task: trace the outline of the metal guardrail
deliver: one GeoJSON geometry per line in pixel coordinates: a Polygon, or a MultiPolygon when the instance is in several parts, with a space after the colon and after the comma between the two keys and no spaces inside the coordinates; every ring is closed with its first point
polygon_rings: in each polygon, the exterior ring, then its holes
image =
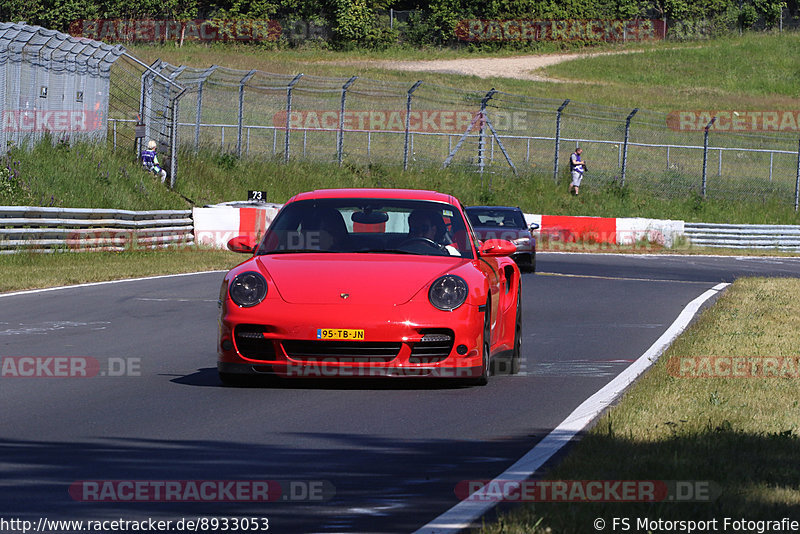
{"type": "Polygon", "coordinates": [[[693,245],[707,247],[751,249],[771,249],[791,251],[800,251],[800,226],[794,225],[747,225],[703,223],[685,223],[685,235],[693,245]]]}
{"type": "Polygon", "coordinates": [[[145,211],[17,206],[0,206],[0,254],[28,251],[39,252],[100,250],[117,251],[139,248],[154,248],[194,244],[193,218],[190,210],[167,210],[145,211]]]}
{"type": "MultiPolygon", "coordinates": [[[[103,250],[110,251],[190,245],[194,243],[194,223],[191,210],[164,210],[146,211],[18,206],[0,206],[0,254],[5,254],[26,251],[38,252],[103,250]]],[[[685,235],[692,245],[707,247],[766,249],[800,251],[800,225],[751,225],[700,223],[685,223],[685,235]]]]}

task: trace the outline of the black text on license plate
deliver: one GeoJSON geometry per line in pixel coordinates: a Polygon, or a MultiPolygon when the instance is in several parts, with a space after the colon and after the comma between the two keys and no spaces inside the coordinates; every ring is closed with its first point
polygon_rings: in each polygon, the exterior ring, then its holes
{"type": "Polygon", "coordinates": [[[364,340],[364,329],[343,329],[321,328],[317,330],[317,339],[326,340],[339,340],[360,341],[364,340]]]}

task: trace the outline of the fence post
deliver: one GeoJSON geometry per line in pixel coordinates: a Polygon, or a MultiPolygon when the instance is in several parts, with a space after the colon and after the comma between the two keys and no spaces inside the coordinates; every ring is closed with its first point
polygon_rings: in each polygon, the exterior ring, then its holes
{"type": "Polygon", "coordinates": [[[199,141],[202,110],[203,87],[206,80],[219,66],[213,65],[203,73],[198,83],[197,107],[196,110],[195,137],[194,150],[196,154],[199,150],[199,141]]]}
{"type": "Polygon", "coordinates": [[[173,85],[177,85],[175,81],[185,69],[185,66],[179,66],[168,78],[171,85],[165,86],[165,100],[169,102],[169,106],[165,105],[164,114],[164,120],[162,124],[162,134],[160,138],[164,137],[163,133],[168,133],[168,137],[170,153],[169,172],[169,185],[170,189],[174,189],[177,171],[177,152],[179,117],[179,100],[186,91],[186,88],[182,88],[179,93],[170,99],[174,89],[173,85]],[[170,124],[166,125],[166,117],[169,116],[170,124]]]}
{"type": "Polygon", "coordinates": [[[561,115],[566,106],[570,103],[570,99],[566,99],[558,109],[557,111],[556,124],[555,147],[554,160],[554,180],[557,184],[558,178],[559,154],[560,134],[561,115]]]}
{"type": "Polygon", "coordinates": [[[480,127],[478,143],[478,162],[481,175],[483,175],[485,164],[484,152],[486,121],[486,106],[488,102],[493,96],[496,91],[493,87],[484,97],[481,101],[481,105],[479,114],[480,116],[480,127]]]}
{"type": "Polygon", "coordinates": [[[242,149],[243,116],[244,97],[245,85],[256,72],[256,70],[251,70],[240,80],[239,89],[237,133],[237,157],[241,157],[242,149]]]}
{"type": "Polygon", "coordinates": [[[709,123],[705,126],[704,131],[703,165],[702,170],[702,179],[701,194],[704,199],[706,197],[707,181],[707,170],[708,148],[709,132],[710,128],[716,120],[716,117],[712,117],[709,123]]]}
{"type": "Polygon", "coordinates": [[[795,198],[794,208],[797,213],[800,202],[800,140],[798,146],[798,154],[796,175],[795,198]]]}
{"type": "Polygon", "coordinates": [[[202,112],[202,104],[203,90],[204,80],[200,80],[198,83],[198,89],[196,107],[196,121],[195,125],[194,146],[194,151],[196,155],[199,151],[199,146],[200,128],[202,112]]]}
{"type": "Polygon", "coordinates": [[[162,61],[161,59],[155,61],[146,69],[141,78],[140,89],[139,114],[142,121],[145,125],[144,137],[135,139],[134,144],[134,149],[137,161],[142,148],[139,144],[145,142],[144,140],[151,137],[150,130],[150,115],[148,110],[152,108],[152,103],[153,81],[155,69],[160,68],[162,61]]]}
{"type": "Polygon", "coordinates": [[[341,166],[343,159],[343,127],[345,110],[346,96],[347,89],[357,80],[358,76],[353,76],[342,86],[341,103],[339,121],[339,125],[337,137],[337,156],[339,165],[341,166]]]}
{"type": "Polygon", "coordinates": [[[411,111],[412,95],[417,88],[423,83],[420,79],[408,90],[407,95],[406,109],[405,126],[404,145],[403,168],[405,172],[408,166],[409,146],[410,116],[411,111]]]}
{"type": "Polygon", "coordinates": [[[174,98],[171,103],[171,122],[172,122],[170,134],[170,171],[169,176],[170,180],[170,189],[174,189],[176,183],[178,148],[178,131],[177,133],[179,122],[179,99],[185,94],[187,89],[183,88],[174,98]]]}
{"type": "Polygon", "coordinates": [[[285,129],[285,141],[284,162],[288,164],[290,152],[290,119],[292,104],[292,90],[294,86],[304,74],[300,73],[293,78],[289,83],[287,87],[287,107],[285,129]]]}
{"type": "Polygon", "coordinates": [[[621,186],[624,188],[625,184],[627,161],[627,157],[629,138],[630,124],[633,117],[638,112],[639,108],[635,108],[628,116],[626,120],[626,124],[625,129],[623,151],[622,157],[621,180],[621,186]]]}

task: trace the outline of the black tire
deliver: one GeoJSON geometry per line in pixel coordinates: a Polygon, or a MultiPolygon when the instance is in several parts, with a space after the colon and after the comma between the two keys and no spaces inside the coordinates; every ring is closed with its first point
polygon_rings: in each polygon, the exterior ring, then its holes
{"type": "Polygon", "coordinates": [[[498,375],[511,375],[519,373],[521,366],[521,290],[517,295],[517,308],[515,322],[515,332],[512,350],[506,351],[501,355],[495,357],[493,361],[493,374],[498,375]]]}
{"type": "Polygon", "coordinates": [[[536,260],[535,251],[528,256],[522,256],[518,258],[517,263],[521,273],[531,273],[535,272],[536,268],[536,260]]]}
{"type": "Polygon", "coordinates": [[[518,374],[521,367],[521,330],[522,326],[521,313],[521,288],[518,289],[517,307],[515,325],[515,332],[514,345],[511,357],[510,374],[518,374]]]}
{"type": "Polygon", "coordinates": [[[488,384],[492,369],[491,355],[490,351],[491,333],[491,315],[490,300],[487,299],[482,340],[482,374],[471,382],[478,386],[485,386],[488,384]]]}

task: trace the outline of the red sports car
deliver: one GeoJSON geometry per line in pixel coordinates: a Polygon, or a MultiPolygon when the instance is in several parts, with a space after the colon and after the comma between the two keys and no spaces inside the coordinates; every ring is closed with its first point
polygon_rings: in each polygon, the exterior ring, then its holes
{"type": "Polygon", "coordinates": [[[515,373],[520,365],[521,310],[520,271],[509,255],[517,250],[511,242],[499,240],[478,241],[460,202],[450,195],[429,191],[378,189],[316,190],[294,196],[284,205],[258,244],[246,235],[234,238],[228,244],[229,249],[254,255],[225,275],[221,288],[217,370],[224,384],[239,383],[243,377],[266,374],[288,377],[435,377],[463,379],[483,386],[494,369],[515,373]]]}

